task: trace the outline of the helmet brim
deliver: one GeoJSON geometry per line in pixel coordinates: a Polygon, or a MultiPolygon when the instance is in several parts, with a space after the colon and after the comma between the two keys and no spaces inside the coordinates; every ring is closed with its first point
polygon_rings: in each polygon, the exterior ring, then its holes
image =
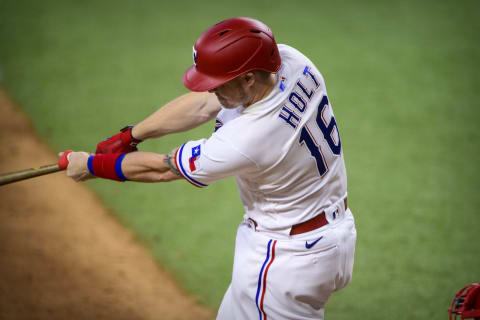
{"type": "Polygon", "coordinates": [[[224,76],[222,77],[218,76],[214,76],[203,73],[197,69],[197,68],[194,64],[184,72],[182,79],[184,86],[190,90],[196,92],[204,92],[215,88],[236,77],[234,75],[224,76]]]}

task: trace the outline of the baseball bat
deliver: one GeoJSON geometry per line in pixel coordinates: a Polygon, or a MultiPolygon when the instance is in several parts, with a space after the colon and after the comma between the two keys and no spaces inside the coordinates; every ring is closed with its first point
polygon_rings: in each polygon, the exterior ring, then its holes
{"type": "Polygon", "coordinates": [[[11,183],[28,179],[48,174],[64,170],[60,168],[58,164],[51,164],[35,168],[31,168],[23,170],[8,173],[0,174],[0,185],[5,185],[11,183]]]}
{"type": "Polygon", "coordinates": [[[0,174],[0,186],[36,177],[61,171],[66,169],[68,165],[68,160],[67,156],[73,150],[68,150],[63,153],[58,162],[58,163],[46,165],[36,168],[31,168],[13,172],[8,173],[0,174]]]}

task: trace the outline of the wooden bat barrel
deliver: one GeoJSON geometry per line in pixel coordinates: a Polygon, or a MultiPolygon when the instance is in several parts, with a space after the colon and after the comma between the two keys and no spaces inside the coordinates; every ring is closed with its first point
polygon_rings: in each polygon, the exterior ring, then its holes
{"type": "Polygon", "coordinates": [[[32,168],[8,173],[0,174],[0,185],[4,185],[15,182],[35,177],[52,173],[57,172],[62,170],[58,164],[51,164],[36,168],[32,168]]]}

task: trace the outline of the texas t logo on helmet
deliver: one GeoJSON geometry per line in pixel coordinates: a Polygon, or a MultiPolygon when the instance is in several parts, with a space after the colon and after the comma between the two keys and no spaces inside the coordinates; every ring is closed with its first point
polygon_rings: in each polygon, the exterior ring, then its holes
{"type": "Polygon", "coordinates": [[[196,51],[194,46],[192,47],[193,51],[193,62],[196,68],[197,65],[196,63],[197,61],[197,51],[196,51]]]}

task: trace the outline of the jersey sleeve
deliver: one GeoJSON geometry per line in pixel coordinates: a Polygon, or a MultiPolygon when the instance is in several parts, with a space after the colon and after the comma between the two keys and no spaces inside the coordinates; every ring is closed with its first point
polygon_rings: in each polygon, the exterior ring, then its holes
{"type": "Polygon", "coordinates": [[[192,184],[198,187],[204,187],[216,181],[232,176],[255,170],[256,164],[226,141],[215,135],[210,138],[187,142],[177,149],[175,156],[175,165],[184,178],[192,184]]]}

